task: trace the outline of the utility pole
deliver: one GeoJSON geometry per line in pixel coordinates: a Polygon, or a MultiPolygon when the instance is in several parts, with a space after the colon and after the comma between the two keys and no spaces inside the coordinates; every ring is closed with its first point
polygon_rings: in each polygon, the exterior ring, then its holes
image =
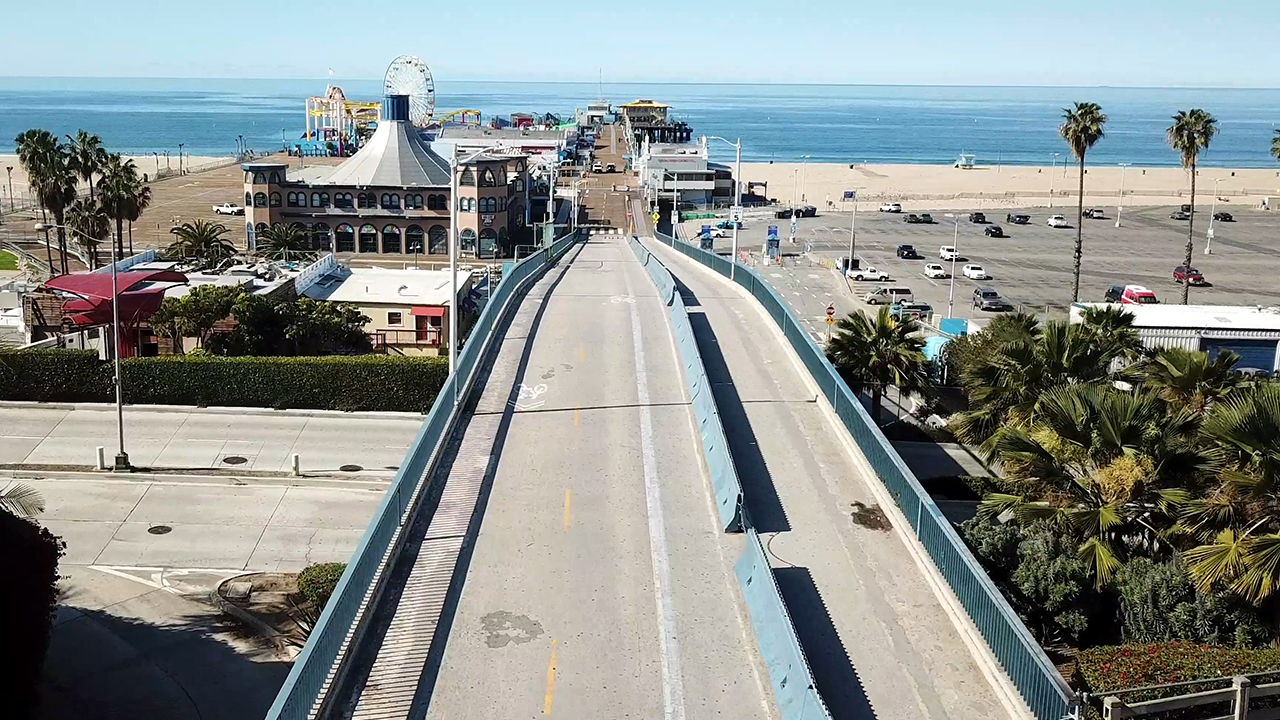
{"type": "Polygon", "coordinates": [[[179,175],[183,174],[182,162],[183,156],[183,149],[184,143],[179,143],[178,145],[179,153],[178,157],[179,161],[179,175]]]}
{"type": "Polygon", "coordinates": [[[1121,216],[1123,208],[1124,196],[1124,188],[1125,172],[1127,168],[1131,163],[1118,163],[1122,170],[1122,174],[1120,186],[1120,195],[1117,207],[1117,212],[1115,225],[1116,229],[1121,227],[1121,216]]]}

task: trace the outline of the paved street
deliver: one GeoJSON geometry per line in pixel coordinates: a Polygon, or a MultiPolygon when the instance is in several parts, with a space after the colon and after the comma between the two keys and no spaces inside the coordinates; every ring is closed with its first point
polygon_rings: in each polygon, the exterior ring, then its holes
{"type": "MultiPolygon", "coordinates": [[[[235,471],[290,472],[292,453],[298,453],[305,474],[359,474],[391,477],[423,421],[417,415],[189,408],[161,409],[130,405],[124,409],[126,445],[132,463],[137,467],[176,470],[218,469],[235,471]]],[[[6,403],[0,406],[0,466],[96,466],[95,447],[104,446],[109,464],[118,446],[115,407],[107,404],[45,405],[30,403],[6,403]]]]}

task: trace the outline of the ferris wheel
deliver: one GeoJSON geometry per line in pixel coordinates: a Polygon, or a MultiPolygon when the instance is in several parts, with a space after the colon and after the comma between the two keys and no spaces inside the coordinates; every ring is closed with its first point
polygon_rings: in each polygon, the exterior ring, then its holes
{"type": "Polygon", "coordinates": [[[393,60],[386,71],[384,79],[384,93],[388,95],[405,95],[409,96],[410,119],[413,124],[420,127],[429,124],[434,111],[434,82],[429,67],[420,58],[410,55],[402,55],[393,60]]]}

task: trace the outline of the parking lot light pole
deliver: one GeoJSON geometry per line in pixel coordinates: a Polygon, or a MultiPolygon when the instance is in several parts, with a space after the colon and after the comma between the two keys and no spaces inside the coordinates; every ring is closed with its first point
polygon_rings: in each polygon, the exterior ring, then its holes
{"type": "Polygon", "coordinates": [[[733,205],[737,212],[731,211],[732,243],[730,274],[730,280],[734,279],[738,252],[738,227],[740,223],[742,211],[741,199],[743,186],[741,170],[741,139],[734,142],[729,141],[725,138],[717,136],[709,136],[703,139],[717,139],[735,148],[734,190],[733,205]],[[737,220],[732,219],[736,216],[737,220]]]}
{"type": "Polygon", "coordinates": [[[848,266],[845,271],[852,270],[855,265],[855,249],[856,227],[857,197],[857,190],[853,191],[853,205],[850,232],[850,245],[848,266]]]}
{"type": "Polygon", "coordinates": [[[1211,207],[1211,215],[1207,230],[1207,241],[1204,254],[1208,255],[1212,254],[1211,248],[1211,244],[1214,237],[1214,216],[1216,213],[1216,208],[1218,185],[1224,178],[1216,178],[1214,181],[1214,195],[1211,207]]]}
{"type": "MultiPolygon", "coordinates": [[[[1059,155],[1059,153],[1053,153],[1052,155],[1050,179],[1049,194],[1049,201],[1048,206],[1051,210],[1053,207],[1053,181],[1056,170],[1056,159],[1059,155]]],[[[1064,166],[1065,164],[1065,158],[1064,160],[1064,166]]]]}
{"type": "Polygon", "coordinates": [[[958,256],[958,230],[960,218],[960,214],[946,213],[945,217],[953,218],[955,223],[953,240],[950,277],[948,299],[948,308],[947,319],[952,318],[953,312],[955,269],[956,260],[958,256]]]}
{"type": "Polygon", "coordinates": [[[1122,174],[1120,186],[1120,193],[1117,208],[1115,227],[1120,229],[1121,225],[1121,216],[1123,208],[1124,196],[1124,186],[1125,174],[1127,167],[1132,163],[1118,163],[1122,170],[1122,174]]]}

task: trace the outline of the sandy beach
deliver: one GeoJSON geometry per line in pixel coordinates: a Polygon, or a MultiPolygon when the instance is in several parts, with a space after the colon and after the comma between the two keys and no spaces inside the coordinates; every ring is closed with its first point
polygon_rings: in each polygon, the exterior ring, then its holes
{"type": "MultiPolygon", "coordinates": [[[[0,199],[4,200],[7,207],[10,196],[10,176],[12,183],[12,196],[19,204],[28,198],[30,192],[25,171],[14,154],[0,154],[0,171],[12,168],[12,172],[0,176],[0,199]]],[[[157,169],[170,169],[176,173],[179,164],[176,155],[167,158],[161,154],[158,159],[153,155],[146,156],[125,156],[134,161],[140,173],[146,174],[149,180],[155,178],[157,169]]],[[[229,162],[232,157],[196,156],[183,155],[183,169],[190,167],[198,168],[212,163],[229,162]]]]}
{"type": "MultiPolygon", "coordinates": [[[[768,182],[767,196],[785,204],[803,202],[823,208],[830,202],[845,210],[853,204],[841,202],[845,191],[858,190],[859,210],[872,210],[883,201],[903,202],[908,213],[913,209],[957,209],[1049,206],[1051,186],[1053,207],[1074,207],[1079,181],[1078,165],[1050,167],[1018,166],[982,166],[966,169],[935,165],[864,165],[801,163],[743,163],[743,177],[748,182],[768,182]]],[[[1085,204],[1112,208],[1118,204],[1123,173],[1125,206],[1175,205],[1185,203],[1189,194],[1189,172],[1180,168],[1123,168],[1112,166],[1086,166],[1085,204]]],[[[1197,206],[1210,207],[1216,194],[1220,206],[1257,207],[1268,196],[1273,209],[1280,205],[1280,164],[1274,169],[1242,169],[1202,168],[1197,171],[1197,206]]]]}

